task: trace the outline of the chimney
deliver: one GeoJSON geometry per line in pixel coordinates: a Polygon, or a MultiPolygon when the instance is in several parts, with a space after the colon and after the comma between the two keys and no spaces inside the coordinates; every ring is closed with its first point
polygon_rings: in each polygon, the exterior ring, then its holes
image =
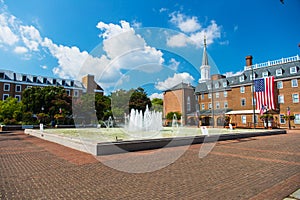
{"type": "Polygon", "coordinates": [[[249,55],[247,56],[246,57],[246,66],[252,66],[252,58],[254,58],[250,55],[249,55]]]}

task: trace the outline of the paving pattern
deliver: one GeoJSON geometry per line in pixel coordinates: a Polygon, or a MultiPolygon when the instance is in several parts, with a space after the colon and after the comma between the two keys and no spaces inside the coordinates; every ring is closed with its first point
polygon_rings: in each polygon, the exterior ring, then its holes
{"type": "Polygon", "coordinates": [[[239,140],[231,140],[218,142],[210,153],[205,158],[199,158],[199,151],[201,144],[192,145],[174,162],[161,169],[145,173],[129,173],[117,170],[108,166],[112,163],[117,163],[121,166],[128,165],[133,170],[139,166],[134,163],[141,162],[150,169],[156,164],[164,162],[164,158],[173,156],[185,147],[164,148],[161,154],[161,158],[153,157],[155,150],[95,157],[91,155],[27,135],[22,132],[0,133],[0,199],[211,199],[240,199],[268,199],[281,200],[300,188],[300,130],[288,131],[288,134],[248,138],[239,140]]]}

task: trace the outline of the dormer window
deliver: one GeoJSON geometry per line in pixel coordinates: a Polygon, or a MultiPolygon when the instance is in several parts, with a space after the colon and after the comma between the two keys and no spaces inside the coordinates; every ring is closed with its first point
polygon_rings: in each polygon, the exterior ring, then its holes
{"type": "Polygon", "coordinates": [[[264,71],[263,73],[262,71],[262,77],[268,77],[269,76],[269,72],[268,71],[264,71]]]}
{"type": "Polygon", "coordinates": [[[243,74],[242,76],[239,77],[239,81],[242,82],[244,82],[245,78],[243,74]]]}
{"type": "Polygon", "coordinates": [[[211,88],[211,87],[208,83],[207,87],[209,91],[211,88]]]}
{"type": "Polygon", "coordinates": [[[294,67],[291,67],[290,70],[290,74],[294,74],[297,73],[297,69],[295,65],[294,67]]]}
{"type": "Polygon", "coordinates": [[[227,81],[226,81],[224,82],[223,83],[223,87],[227,87],[227,81]]]}
{"type": "Polygon", "coordinates": [[[282,69],[277,69],[276,72],[276,76],[282,76],[282,69]]]}
{"type": "Polygon", "coordinates": [[[215,83],[215,88],[219,88],[219,83],[215,83]]]}

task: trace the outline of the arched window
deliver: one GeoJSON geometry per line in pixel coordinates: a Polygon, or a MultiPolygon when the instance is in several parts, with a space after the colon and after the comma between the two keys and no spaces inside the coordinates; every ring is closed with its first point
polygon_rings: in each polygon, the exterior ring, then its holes
{"type": "Polygon", "coordinates": [[[188,96],[187,99],[187,111],[190,112],[191,111],[191,107],[190,96],[188,96]]]}

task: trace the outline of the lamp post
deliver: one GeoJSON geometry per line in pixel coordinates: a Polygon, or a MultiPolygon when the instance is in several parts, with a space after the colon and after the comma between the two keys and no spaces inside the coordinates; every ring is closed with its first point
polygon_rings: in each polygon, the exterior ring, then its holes
{"type": "Polygon", "coordinates": [[[288,106],[287,108],[287,112],[288,124],[289,129],[291,129],[290,118],[290,107],[288,106]]]}

